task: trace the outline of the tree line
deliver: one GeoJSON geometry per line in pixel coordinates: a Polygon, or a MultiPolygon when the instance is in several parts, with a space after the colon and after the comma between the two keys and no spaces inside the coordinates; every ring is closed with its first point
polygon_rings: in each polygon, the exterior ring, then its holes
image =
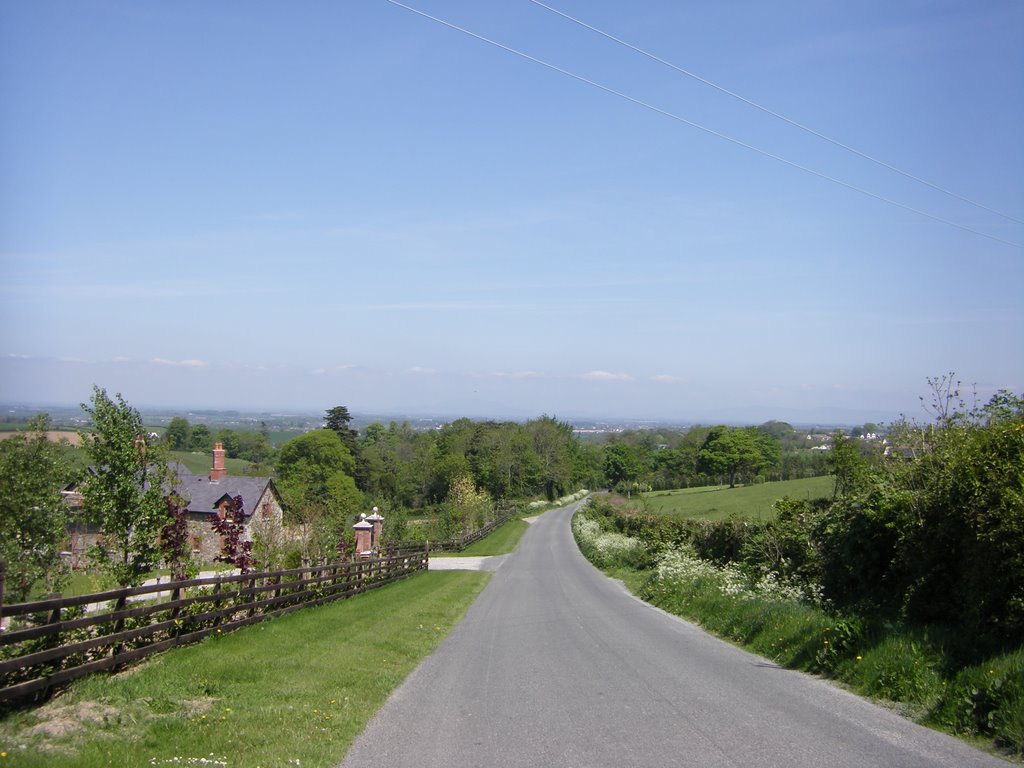
{"type": "MultiPolygon", "coordinates": [[[[89,464],[92,472],[78,472],[85,501],[81,519],[100,527],[106,546],[93,552],[93,561],[121,583],[130,583],[159,564],[186,561],[188,553],[167,551],[168,542],[182,542],[181,504],[172,503],[167,491],[175,482],[168,450],[209,450],[220,441],[229,457],[249,459],[253,473],[272,476],[282,498],[286,525],[292,529],[292,556],[302,562],[324,562],[351,545],[351,525],[359,513],[377,505],[387,517],[391,537],[450,538],[486,521],[485,511],[502,500],[552,500],[582,488],[614,488],[628,492],[714,483],[735,483],[823,474],[827,469],[817,453],[784,446],[794,430],[777,421],[758,427],[698,427],[683,431],[637,431],[617,433],[600,442],[580,440],[570,424],[546,415],[523,422],[459,419],[430,431],[416,431],[406,422],[374,423],[357,432],[347,407],[338,405],[325,412],[324,426],[273,448],[265,424],[257,431],[213,430],[179,416],[172,419],[161,441],[148,442],[141,415],[120,397],[97,387],[83,408],[92,425],[81,433],[86,462],[67,462],[69,448],[46,443],[44,418],[0,446],[0,502],[5,506],[0,528],[9,577],[16,570],[19,593],[60,572],[59,549],[68,518],[59,490],[77,475],[73,465],[89,464]]],[[[256,551],[269,552],[289,538],[276,534],[273,542],[256,542],[256,551]]]]}

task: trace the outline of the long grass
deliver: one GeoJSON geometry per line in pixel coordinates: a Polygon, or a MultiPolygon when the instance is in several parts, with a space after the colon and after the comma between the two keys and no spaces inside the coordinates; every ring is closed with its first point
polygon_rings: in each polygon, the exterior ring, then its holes
{"type": "Polygon", "coordinates": [[[0,766],[137,766],[226,765],[235,768],[250,766],[335,766],[355,737],[406,675],[443,640],[487,582],[489,573],[448,571],[422,574],[349,600],[307,610],[156,657],[145,664],[116,676],[91,676],[40,709],[15,713],[0,723],[0,766]]]}
{"type": "Polygon", "coordinates": [[[734,516],[755,520],[771,520],[776,516],[773,507],[774,502],[786,496],[798,499],[814,499],[832,496],[834,482],[831,477],[819,477],[757,484],[733,488],[726,486],[709,486],[675,490],[644,493],[642,499],[645,511],[654,514],[701,518],[714,521],[734,516]]]}

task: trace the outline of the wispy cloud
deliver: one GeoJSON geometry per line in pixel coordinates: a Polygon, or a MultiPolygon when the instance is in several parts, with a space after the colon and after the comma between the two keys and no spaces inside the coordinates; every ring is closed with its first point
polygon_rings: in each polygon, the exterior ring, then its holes
{"type": "Polygon", "coordinates": [[[684,378],[668,374],[658,374],[651,377],[651,381],[662,383],[688,383],[688,380],[684,378]]]}
{"type": "Polygon", "coordinates": [[[341,373],[354,370],[359,366],[352,364],[341,364],[332,366],[315,368],[310,372],[314,375],[320,376],[332,373],[341,373]]]}
{"type": "Polygon", "coordinates": [[[426,367],[415,366],[407,369],[407,373],[418,375],[434,375],[438,373],[438,371],[434,369],[426,367]]]}
{"type": "Polygon", "coordinates": [[[632,376],[628,374],[619,372],[612,372],[600,370],[594,370],[583,374],[583,379],[602,381],[629,381],[634,380],[632,376]]]}

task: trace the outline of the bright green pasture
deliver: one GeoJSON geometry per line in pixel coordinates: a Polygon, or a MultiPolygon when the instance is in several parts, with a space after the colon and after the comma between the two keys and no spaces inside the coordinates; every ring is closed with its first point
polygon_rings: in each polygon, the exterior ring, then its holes
{"type": "MultiPolygon", "coordinates": [[[[212,464],[212,458],[210,452],[171,451],[170,455],[172,459],[180,462],[192,473],[199,476],[208,475],[212,464]]],[[[225,458],[225,465],[228,475],[240,476],[244,475],[251,462],[243,459],[225,458]]]]}
{"type": "Polygon", "coordinates": [[[642,499],[645,511],[655,514],[702,518],[710,520],[720,520],[733,516],[751,519],[765,520],[774,518],[773,502],[786,496],[798,499],[812,499],[832,496],[834,482],[832,476],[764,483],[733,488],[726,486],[708,486],[675,490],[644,493],[642,499]]]}
{"type": "Polygon", "coordinates": [[[0,722],[0,766],[149,766],[228,765],[234,768],[261,766],[337,766],[353,740],[393,690],[435,648],[459,620],[491,576],[483,572],[449,571],[424,573],[348,600],[305,610],[157,656],[146,663],[115,676],[97,675],[87,678],[42,708],[15,713],[0,722]]]}

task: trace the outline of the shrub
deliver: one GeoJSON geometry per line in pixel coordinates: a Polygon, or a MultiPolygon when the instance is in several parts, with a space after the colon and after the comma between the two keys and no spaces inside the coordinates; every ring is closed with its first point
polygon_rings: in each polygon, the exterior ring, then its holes
{"type": "Polygon", "coordinates": [[[650,566],[650,558],[646,548],[640,540],[614,531],[606,531],[598,520],[590,518],[581,510],[573,516],[572,529],[580,550],[596,566],[603,568],[623,567],[640,569],[650,566]]]}

